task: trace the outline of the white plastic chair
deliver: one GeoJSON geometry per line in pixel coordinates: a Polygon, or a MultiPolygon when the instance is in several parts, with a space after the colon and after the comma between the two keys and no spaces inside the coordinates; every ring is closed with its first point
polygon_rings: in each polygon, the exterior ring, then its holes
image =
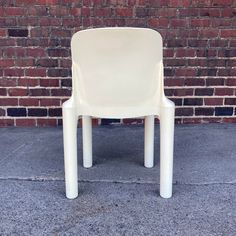
{"type": "Polygon", "coordinates": [[[63,126],[64,148],[65,175],[66,193],[67,198],[73,199],[78,196],[77,167],[77,126],[78,118],[82,116],[82,121],[83,129],[82,133],[83,139],[83,166],[87,168],[92,167],[92,130],[91,117],[108,118],[124,118],[145,117],[145,147],[144,166],[149,168],[154,166],[154,117],[158,116],[160,120],[160,195],[164,198],[170,198],[172,194],[173,150],[174,122],[174,103],[167,99],[164,94],[163,77],[163,51],[161,34],[151,29],[141,28],[116,27],[114,28],[102,28],[83,30],[78,32],[73,35],[71,43],[72,53],[72,95],[70,99],[63,103],[63,126]]]}

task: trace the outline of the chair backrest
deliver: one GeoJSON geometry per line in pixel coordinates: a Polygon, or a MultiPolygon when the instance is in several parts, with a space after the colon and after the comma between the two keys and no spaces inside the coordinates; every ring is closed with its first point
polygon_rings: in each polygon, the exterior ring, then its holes
{"type": "Polygon", "coordinates": [[[113,28],[103,28],[83,30],[74,34],[71,42],[72,54],[72,63],[73,91],[83,103],[95,106],[134,106],[146,101],[155,95],[160,85],[159,66],[163,56],[162,39],[159,33],[153,30],[144,28],[115,27],[113,28]],[[77,90],[80,92],[77,95],[77,90]]]}

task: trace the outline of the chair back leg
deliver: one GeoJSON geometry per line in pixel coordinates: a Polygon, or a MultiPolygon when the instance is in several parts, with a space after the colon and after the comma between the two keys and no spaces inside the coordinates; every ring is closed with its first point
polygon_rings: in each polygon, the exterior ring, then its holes
{"type": "Polygon", "coordinates": [[[92,118],[89,116],[83,116],[82,119],[82,126],[83,144],[83,165],[85,168],[89,168],[92,167],[92,118]]]}
{"type": "Polygon", "coordinates": [[[148,168],[152,168],[154,165],[154,116],[152,115],[150,116],[145,117],[145,125],[144,125],[145,130],[144,145],[144,166],[148,168]]]}

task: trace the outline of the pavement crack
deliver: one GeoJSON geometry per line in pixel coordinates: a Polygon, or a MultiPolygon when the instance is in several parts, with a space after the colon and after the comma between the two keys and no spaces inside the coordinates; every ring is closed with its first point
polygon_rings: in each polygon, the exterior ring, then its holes
{"type": "MultiPolygon", "coordinates": [[[[51,177],[45,178],[47,177],[34,176],[36,177],[0,177],[0,181],[23,181],[42,182],[50,182],[59,181],[64,182],[64,178],[60,178],[56,177],[55,178],[51,177]]],[[[159,183],[152,181],[142,181],[118,180],[93,180],[79,179],[78,182],[81,183],[104,183],[123,184],[155,184],[159,185],[159,183]]],[[[232,185],[236,184],[236,181],[227,181],[225,182],[208,182],[194,183],[174,182],[173,185],[182,185],[199,186],[218,185],[232,185]]]]}

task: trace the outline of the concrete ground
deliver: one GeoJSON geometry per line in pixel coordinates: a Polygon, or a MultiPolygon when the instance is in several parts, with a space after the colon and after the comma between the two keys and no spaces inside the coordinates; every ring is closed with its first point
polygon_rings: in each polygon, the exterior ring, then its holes
{"type": "Polygon", "coordinates": [[[116,126],[98,127],[93,129],[93,145],[94,167],[85,170],[81,165],[82,161],[81,129],[78,129],[79,191],[79,197],[73,201],[65,198],[63,162],[62,128],[0,128],[0,235],[99,235],[156,235],[184,235],[189,236],[205,235],[203,236],[217,235],[236,236],[236,124],[208,124],[206,125],[186,125],[176,126],[175,131],[174,176],[173,197],[169,199],[162,199],[159,195],[159,126],[155,130],[155,167],[151,169],[143,168],[143,126],[116,126]]]}

